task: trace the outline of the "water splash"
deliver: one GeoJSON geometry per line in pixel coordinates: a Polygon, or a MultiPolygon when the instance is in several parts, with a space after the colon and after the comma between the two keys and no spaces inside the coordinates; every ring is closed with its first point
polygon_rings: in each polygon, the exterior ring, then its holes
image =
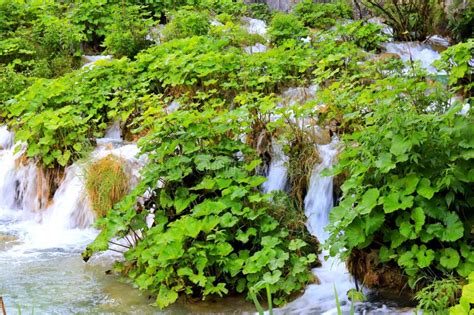
{"type": "Polygon", "coordinates": [[[441,58],[440,53],[433,49],[431,46],[417,42],[391,42],[383,44],[388,53],[393,53],[399,55],[401,59],[405,62],[420,62],[422,68],[427,70],[430,74],[443,74],[443,72],[439,72],[433,65],[433,63],[441,58]]]}
{"type": "Polygon", "coordinates": [[[263,192],[266,193],[279,190],[284,190],[287,183],[288,177],[287,175],[288,171],[287,165],[289,158],[284,153],[281,145],[273,141],[272,146],[272,157],[268,173],[267,180],[262,186],[263,192]]]}

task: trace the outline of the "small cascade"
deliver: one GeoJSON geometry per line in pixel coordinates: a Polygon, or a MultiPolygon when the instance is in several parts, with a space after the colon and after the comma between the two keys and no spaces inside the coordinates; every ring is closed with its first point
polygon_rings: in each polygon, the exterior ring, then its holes
{"type": "Polygon", "coordinates": [[[310,232],[317,237],[321,243],[325,242],[328,237],[328,234],[325,229],[329,222],[329,213],[333,206],[333,178],[330,176],[323,176],[321,173],[332,166],[337,152],[337,147],[338,139],[335,137],[332,142],[326,145],[318,145],[318,151],[322,162],[316,165],[312,173],[310,180],[309,189],[305,201],[305,213],[308,219],[307,227],[310,232]]]}
{"type": "MultiPolygon", "coordinates": [[[[345,263],[335,258],[330,257],[326,260],[327,252],[323,251],[319,258],[322,264],[321,267],[313,269],[313,272],[319,280],[320,284],[309,285],[303,295],[282,309],[282,313],[287,314],[332,314],[336,312],[336,300],[334,288],[336,288],[340,302],[347,307],[347,291],[355,287],[346,268],[345,263]]],[[[332,166],[338,151],[337,146],[339,141],[335,136],[329,144],[322,145],[318,145],[318,149],[321,159],[321,163],[315,166],[310,181],[309,190],[305,199],[305,213],[308,218],[307,226],[309,231],[322,243],[328,238],[328,234],[324,229],[329,222],[329,213],[333,206],[333,178],[330,176],[323,176],[320,172],[332,166]]]]}
{"type": "Polygon", "coordinates": [[[267,181],[261,185],[264,193],[268,193],[279,190],[284,190],[287,183],[288,178],[287,174],[288,170],[287,165],[289,158],[284,153],[281,145],[273,141],[272,146],[272,157],[267,177],[267,181]]]}
{"type": "Polygon", "coordinates": [[[96,237],[98,231],[90,227],[95,219],[95,215],[88,200],[85,189],[85,171],[87,164],[112,154],[124,160],[125,169],[131,176],[130,183],[132,187],[138,183],[140,169],[147,162],[144,157],[136,158],[139,150],[136,144],[125,144],[121,138],[120,123],[116,122],[107,131],[104,138],[97,140],[98,146],[92,153],[87,162],[79,161],[66,168],[64,178],[55,193],[51,201],[47,202],[48,183],[43,173],[33,162],[23,162],[23,155],[26,148],[21,144],[13,144],[13,134],[4,127],[0,127],[0,235],[14,235],[19,243],[1,255],[22,255],[47,250],[80,251],[96,237]]]}
{"type": "Polygon", "coordinates": [[[405,62],[420,62],[422,68],[427,70],[431,74],[442,74],[433,66],[433,62],[440,59],[441,57],[439,52],[433,49],[430,45],[424,44],[417,42],[391,42],[383,44],[387,53],[391,53],[399,55],[401,59],[405,62]]]}

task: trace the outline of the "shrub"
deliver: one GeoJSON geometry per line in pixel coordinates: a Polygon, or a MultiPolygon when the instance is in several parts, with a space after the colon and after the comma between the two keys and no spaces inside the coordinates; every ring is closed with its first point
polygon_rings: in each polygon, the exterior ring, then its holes
{"type": "Polygon", "coordinates": [[[86,181],[85,185],[88,197],[91,202],[92,208],[98,217],[104,217],[113,206],[123,198],[129,192],[129,178],[124,168],[125,161],[112,155],[109,155],[99,160],[94,162],[87,168],[85,181],[86,181]]]}
{"type": "Polygon", "coordinates": [[[336,24],[336,19],[347,18],[352,18],[352,12],[351,7],[341,0],[334,3],[316,3],[312,0],[304,0],[295,5],[293,12],[298,18],[299,20],[303,22],[305,26],[313,28],[327,28],[336,24]]]}
{"type": "Polygon", "coordinates": [[[102,50],[100,46],[104,38],[108,33],[106,29],[107,25],[113,24],[113,13],[116,9],[113,3],[115,1],[101,0],[92,0],[90,1],[74,1],[68,13],[70,20],[78,27],[82,30],[86,37],[86,44],[87,48],[93,51],[100,51],[102,50]]]}
{"type": "Polygon", "coordinates": [[[280,13],[276,13],[272,19],[269,28],[268,32],[270,36],[272,42],[278,45],[282,44],[284,41],[293,40],[297,41],[304,37],[308,36],[309,32],[308,31],[300,20],[295,16],[291,14],[280,13]]]}
{"type": "Polygon", "coordinates": [[[203,12],[192,11],[183,9],[174,13],[171,22],[167,24],[163,30],[163,35],[166,40],[178,39],[183,38],[202,35],[206,35],[210,29],[210,25],[209,16],[203,12]]]}
{"type": "Polygon", "coordinates": [[[473,206],[472,201],[474,173],[466,170],[471,168],[473,143],[465,140],[474,137],[471,116],[458,115],[459,105],[445,113],[419,113],[408,104],[392,103],[379,99],[377,111],[367,117],[367,127],[345,138],[349,144],[341,155],[337,173],[347,172],[348,178],[342,186],[343,196],[339,205],[333,209],[330,215],[330,227],[332,254],[345,247],[348,253],[355,249],[378,249],[381,263],[395,262],[408,277],[408,284],[413,288],[417,283],[422,286],[424,273],[441,276],[446,273],[456,272],[464,278],[474,266],[474,258],[470,232],[463,222],[472,222],[473,216],[469,209],[473,206]]]}
{"type": "Polygon", "coordinates": [[[377,50],[381,49],[381,44],[386,41],[388,37],[382,33],[382,27],[379,25],[371,23],[367,23],[361,20],[351,23],[338,25],[336,32],[341,36],[343,40],[353,43],[359,47],[368,51],[377,50]]]}
{"type": "Polygon", "coordinates": [[[147,34],[149,33],[153,23],[147,16],[147,15],[141,12],[139,6],[128,6],[121,9],[117,7],[113,15],[113,23],[105,27],[107,32],[103,44],[107,52],[119,57],[126,56],[132,58],[141,50],[149,46],[152,42],[146,39],[147,34]]]}
{"type": "Polygon", "coordinates": [[[310,269],[316,262],[314,239],[304,228],[303,222],[296,223],[293,217],[282,220],[288,214],[284,208],[278,210],[258,191],[265,178],[254,175],[254,169],[260,163],[252,149],[239,140],[239,136],[252,118],[243,108],[231,111],[208,107],[200,111],[190,108],[176,111],[158,120],[153,131],[139,143],[143,153],[147,153],[150,160],[143,173],[143,183],[99,224],[103,231],[83,255],[86,259],[95,251],[108,249],[108,240],[115,236],[122,237],[134,230],[141,230],[142,235],[135,246],[127,250],[124,256],[126,260],[119,269],[132,279],[139,287],[157,295],[156,304],[163,308],[176,301],[179,295],[184,295],[204,298],[210,295],[226,295],[234,293],[245,293],[250,298],[250,290],[257,292],[269,284],[275,304],[281,305],[294,293],[300,292],[313,278],[310,269]],[[147,190],[147,199],[137,204],[147,190]],[[152,222],[147,225],[146,220],[152,213],[152,222]]]}
{"type": "Polygon", "coordinates": [[[53,80],[39,79],[15,98],[0,108],[9,125],[15,132],[16,140],[24,141],[28,145],[27,156],[39,160],[43,166],[54,168],[60,166],[66,166],[82,157],[83,153],[94,143],[94,138],[102,135],[109,123],[118,117],[125,121],[133,110],[136,103],[125,101],[129,96],[133,101],[135,95],[130,89],[133,73],[126,60],[110,62],[95,68],[72,72],[58,79],[53,80]]]}
{"type": "Polygon", "coordinates": [[[474,39],[470,39],[465,43],[461,43],[450,47],[441,54],[441,60],[436,61],[435,65],[440,70],[448,71],[449,79],[448,84],[453,88],[455,92],[459,91],[469,98],[473,95],[474,82],[473,77],[472,57],[474,53],[474,39]]]}

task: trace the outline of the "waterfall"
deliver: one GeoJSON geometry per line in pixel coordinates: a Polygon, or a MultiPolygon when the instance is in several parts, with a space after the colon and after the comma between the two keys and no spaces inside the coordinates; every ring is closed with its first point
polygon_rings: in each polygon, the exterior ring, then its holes
{"type": "Polygon", "coordinates": [[[147,162],[144,157],[136,158],[139,150],[136,144],[124,144],[120,132],[120,125],[117,121],[108,129],[104,138],[97,140],[98,146],[91,154],[88,161],[79,161],[66,168],[64,177],[49,203],[45,200],[48,185],[42,172],[33,162],[29,162],[22,158],[26,149],[24,145],[20,143],[14,144],[14,136],[5,126],[0,126],[0,235],[14,235],[18,240],[18,244],[8,251],[8,255],[21,255],[45,250],[80,251],[95,238],[98,232],[91,225],[95,219],[95,215],[88,200],[85,189],[85,172],[87,165],[111,154],[125,160],[124,166],[131,178],[130,183],[132,187],[138,183],[140,169],[147,162]]]}
{"type": "MultiPolygon", "coordinates": [[[[323,266],[313,269],[313,272],[319,280],[319,284],[309,285],[302,296],[289,304],[280,311],[285,314],[319,314],[323,313],[328,314],[333,314],[336,310],[336,298],[334,292],[334,287],[336,287],[341,304],[348,306],[347,291],[355,287],[344,263],[338,259],[330,257],[325,259],[328,255],[328,251],[324,251],[318,256],[323,266]]],[[[318,145],[318,149],[321,159],[321,163],[315,166],[311,176],[309,188],[305,201],[305,213],[308,219],[307,226],[309,231],[322,243],[327,239],[328,235],[324,229],[327,225],[329,221],[329,213],[333,206],[333,178],[330,176],[322,176],[321,172],[325,169],[329,168],[333,165],[337,152],[338,139],[335,136],[330,143],[325,145],[318,145]]]]}
{"type": "Polygon", "coordinates": [[[264,193],[268,193],[279,190],[284,190],[288,179],[287,174],[287,164],[289,159],[284,153],[281,145],[273,141],[272,146],[272,157],[267,177],[267,182],[263,183],[262,188],[264,193]]]}

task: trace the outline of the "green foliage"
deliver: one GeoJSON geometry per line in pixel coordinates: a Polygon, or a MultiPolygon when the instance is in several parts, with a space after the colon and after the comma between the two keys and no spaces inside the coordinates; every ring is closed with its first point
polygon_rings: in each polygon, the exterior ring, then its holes
{"type": "Polygon", "coordinates": [[[466,41],[470,39],[474,38],[474,30],[472,26],[474,23],[474,3],[468,1],[465,5],[458,3],[457,4],[456,0],[450,8],[451,11],[449,16],[449,20],[448,27],[452,34],[453,38],[459,41],[466,41]]]}
{"type": "Polygon", "coordinates": [[[394,37],[398,40],[424,40],[428,35],[433,34],[437,25],[443,17],[444,10],[439,1],[433,0],[396,0],[392,1],[374,0],[361,0],[360,2],[370,10],[374,15],[383,17],[388,25],[394,29],[394,37]]]}
{"type": "Polygon", "coordinates": [[[276,13],[272,19],[269,28],[268,32],[270,36],[271,41],[277,45],[279,45],[288,40],[299,41],[304,37],[306,37],[309,33],[301,21],[295,16],[291,14],[280,13],[276,13]]]}
{"type": "Polygon", "coordinates": [[[252,3],[248,5],[248,13],[251,18],[259,19],[264,21],[268,23],[269,22],[270,22],[272,18],[274,13],[273,13],[267,3],[252,3]]]}
{"type": "Polygon", "coordinates": [[[146,39],[147,34],[149,33],[153,23],[147,16],[147,14],[141,12],[141,7],[137,6],[127,6],[122,8],[116,7],[112,16],[113,18],[113,23],[105,27],[107,33],[106,33],[103,45],[106,47],[106,51],[118,57],[126,56],[131,58],[137,54],[140,50],[144,49],[152,43],[152,42],[146,39]]]}
{"type": "Polygon", "coordinates": [[[352,11],[350,6],[345,1],[338,1],[330,3],[316,3],[312,0],[304,0],[296,4],[293,9],[293,13],[305,26],[313,28],[320,28],[322,29],[330,27],[336,24],[337,19],[350,18],[352,17],[352,11]]]}
{"type": "Polygon", "coordinates": [[[130,184],[129,176],[128,175],[124,168],[125,161],[112,155],[109,155],[99,160],[94,162],[87,168],[85,176],[85,186],[92,208],[98,217],[102,217],[106,215],[108,211],[128,193],[130,184]]]}
{"type": "Polygon", "coordinates": [[[371,23],[367,23],[361,20],[349,23],[338,25],[336,31],[341,36],[343,40],[354,43],[354,44],[363,49],[369,51],[376,50],[380,50],[381,46],[383,42],[387,41],[388,37],[382,33],[382,27],[379,25],[371,23]]]}
{"type": "Polygon", "coordinates": [[[472,315],[474,312],[474,272],[471,272],[468,277],[468,283],[462,287],[462,294],[457,305],[454,306],[449,309],[449,314],[452,315],[467,315],[465,314],[472,315]]]}
{"type": "Polygon", "coordinates": [[[163,30],[163,34],[164,38],[168,41],[173,39],[177,39],[201,35],[205,35],[209,32],[210,26],[209,16],[203,12],[194,11],[190,10],[183,9],[174,13],[171,22],[167,24],[163,30]]]}
{"type": "Polygon", "coordinates": [[[272,204],[257,189],[266,179],[253,174],[255,168],[260,162],[251,148],[239,140],[239,135],[250,127],[254,116],[245,105],[232,111],[208,106],[198,111],[191,105],[187,108],[171,113],[157,120],[154,128],[148,136],[140,141],[142,152],[147,154],[150,162],[143,172],[143,181],[135,191],[100,223],[102,232],[84,255],[88,256],[94,251],[107,249],[107,242],[113,237],[126,235],[132,230],[140,229],[143,235],[136,245],[124,254],[126,261],[120,269],[135,281],[139,287],[157,295],[156,304],[162,308],[176,301],[179,295],[190,295],[204,298],[210,295],[227,295],[233,293],[246,293],[250,297],[269,285],[274,302],[280,306],[292,293],[300,292],[312,278],[310,268],[316,261],[316,249],[308,244],[313,239],[306,231],[300,239],[301,229],[293,230],[295,223],[290,219],[290,225],[284,224],[272,204]],[[143,196],[146,191],[148,196],[144,203],[137,203],[137,197],[143,196]],[[147,226],[145,218],[153,213],[153,223],[147,226]]]}
{"type": "Polygon", "coordinates": [[[428,268],[439,273],[456,271],[462,277],[472,268],[474,256],[468,225],[464,226],[463,221],[472,222],[473,218],[469,210],[472,206],[472,192],[473,172],[466,172],[472,164],[472,141],[473,133],[471,116],[458,115],[459,106],[443,114],[424,113],[420,114],[410,106],[398,103],[396,108],[379,99],[380,104],[378,110],[366,117],[366,127],[347,137],[347,141],[358,145],[347,146],[341,158],[337,173],[345,171],[350,175],[342,187],[344,195],[338,207],[334,208],[330,216],[332,253],[340,249],[366,248],[376,241],[381,244],[380,257],[382,262],[394,261],[410,278],[409,284],[413,286],[416,280],[428,268]]]}
{"type": "Polygon", "coordinates": [[[438,69],[447,71],[449,75],[449,79],[448,83],[456,92],[459,91],[468,97],[472,97],[474,86],[472,61],[472,57],[474,54],[474,39],[470,39],[465,43],[461,43],[450,47],[443,52],[441,56],[441,60],[437,60],[436,65],[438,69]]]}
{"type": "Polygon", "coordinates": [[[435,280],[430,284],[421,290],[417,292],[415,298],[418,302],[417,310],[430,313],[443,314],[448,314],[448,309],[455,304],[461,291],[461,286],[457,279],[448,277],[439,280],[435,280]]]}
{"type": "Polygon", "coordinates": [[[70,20],[79,27],[86,37],[87,48],[93,51],[101,50],[100,45],[106,35],[109,32],[106,30],[107,26],[114,23],[113,12],[118,9],[114,4],[118,1],[108,0],[97,0],[85,1],[75,0],[71,5],[71,9],[68,13],[70,20]]]}
{"type": "Polygon", "coordinates": [[[0,63],[26,75],[49,78],[59,76],[78,66],[80,47],[83,36],[79,28],[74,25],[67,19],[61,16],[60,7],[51,1],[46,1],[42,4],[19,1],[1,1],[0,6],[0,17],[4,17],[5,24],[2,19],[3,30],[0,39],[0,63]]]}
{"type": "Polygon", "coordinates": [[[117,118],[121,118],[124,122],[134,109],[135,104],[133,99],[124,100],[135,95],[129,90],[133,74],[126,59],[105,64],[101,66],[74,72],[55,80],[40,79],[36,81],[16,98],[0,108],[12,129],[16,131],[16,140],[24,141],[28,145],[27,156],[39,159],[43,165],[48,167],[65,166],[79,158],[93,142],[94,137],[100,136],[110,122],[117,118]]]}

